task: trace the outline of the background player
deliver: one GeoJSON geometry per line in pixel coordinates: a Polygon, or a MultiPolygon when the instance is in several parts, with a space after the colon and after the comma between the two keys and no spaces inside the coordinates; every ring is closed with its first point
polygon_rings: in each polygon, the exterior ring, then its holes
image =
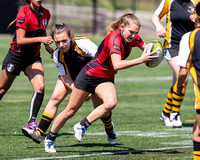
{"type": "Polygon", "coordinates": [[[186,79],[190,70],[190,74],[191,73],[195,87],[195,92],[196,100],[195,98],[196,118],[196,122],[194,123],[193,130],[193,148],[194,160],[199,160],[200,158],[200,69],[199,71],[200,65],[200,52],[199,48],[200,44],[200,2],[196,7],[196,12],[197,16],[196,23],[196,28],[194,31],[186,33],[182,38],[180,44],[180,46],[178,64],[180,67],[180,71],[179,71],[177,87],[176,89],[179,94],[184,94],[185,92],[184,86],[184,82],[186,79]]]}
{"type": "Polygon", "coordinates": [[[51,54],[53,53],[53,49],[48,46],[53,42],[51,37],[46,37],[46,28],[48,24],[50,17],[50,12],[46,9],[41,6],[43,0],[37,1],[39,0],[26,0],[29,4],[24,6],[18,13],[16,19],[16,32],[13,39],[11,43],[11,47],[8,52],[3,62],[2,66],[2,70],[0,78],[0,101],[4,95],[8,90],[11,86],[16,77],[16,76],[20,75],[21,70],[28,78],[34,88],[34,92],[31,101],[30,110],[30,114],[26,128],[37,128],[37,122],[35,122],[37,115],[43,100],[44,94],[45,83],[44,82],[44,73],[43,66],[41,61],[40,52],[41,42],[45,45],[46,50],[51,54]]]}
{"type": "MultiPolygon", "coordinates": [[[[179,43],[183,34],[187,32],[191,31],[195,28],[194,19],[194,11],[195,5],[200,1],[196,0],[190,0],[186,1],[180,0],[162,0],[160,4],[155,12],[152,17],[152,22],[156,29],[156,32],[159,37],[164,38],[165,38],[164,44],[165,50],[165,57],[173,71],[173,74],[172,85],[168,93],[166,100],[164,109],[162,113],[161,114],[160,119],[164,122],[166,126],[181,127],[182,127],[182,123],[180,117],[180,109],[184,96],[184,94],[178,94],[175,90],[176,87],[174,86],[177,79],[178,73],[180,67],[177,64],[177,59],[179,47],[179,43]],[[165,14],[167,19],[166,30],[160,22],[160,20],[165,14]]],[[[186,78],[185,83],[185,87],[186,89],[188,79],[186,78]]]]}

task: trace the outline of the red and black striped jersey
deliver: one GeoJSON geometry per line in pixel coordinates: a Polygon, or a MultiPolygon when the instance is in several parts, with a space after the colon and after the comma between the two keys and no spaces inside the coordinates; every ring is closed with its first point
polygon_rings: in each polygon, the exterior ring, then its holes
{"type": "Polygon", "coordinates": [[[144,42],[139,35],[135,36],[137,37],[129,43],[125,43],[123,39],[122,38],[120,30],[118,30],[116,31],[111,33],[106,36],[106,37],[101,43],[98,48],[98,50],[94,57],[91,61],[84,69],[85,73],[89,75],[102,78],[114,79],[115,71],[113,68],[110,56],[113,53],[120,54],[122,60],[126,59],[130,54],[133,47],[142,47],[144,43],[144,42]]]}
{"type": "MultiPolygon", "coordinates": [[[[38,37],[43,36],[46,30],[50,17],[50,12],[46,9],[42,7],[40,7],[40,13],[36,12],[30,5],[27,5],[21,8],[21,9],[18,13],[16,19],[16,29],[19,28],[21,28],[25,30],[26,31],[25,36],[26,37],[38,37]]],[[[11,43],[11,48],[17,53],[24,56],[36,56],[40,55],[40,53],[41,43],[35,43],[27,45],[21,46],[19,46],[16,42],[16,31],[12,42],[11,43]]]]}

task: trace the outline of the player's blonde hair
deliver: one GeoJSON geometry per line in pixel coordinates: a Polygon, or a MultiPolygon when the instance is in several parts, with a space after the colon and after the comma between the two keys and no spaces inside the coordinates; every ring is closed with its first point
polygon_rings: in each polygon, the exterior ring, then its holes
{"type": "Polygon", "coordinates": [[[127,11],[115,21],[110,24],[107,28],[108,32],[108,34],[119,29],[120,25],[123,24],[125,26],[130,25],[128,24],[133,23],[139,26],[140,29],[141,25],[139,18],[137,16],[136,17],[132,11],[129,10],[127,11]]]}

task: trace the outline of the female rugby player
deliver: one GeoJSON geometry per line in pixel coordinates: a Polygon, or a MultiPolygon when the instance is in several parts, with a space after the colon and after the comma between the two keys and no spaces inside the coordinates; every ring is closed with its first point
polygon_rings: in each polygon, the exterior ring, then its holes
{"type": "Polygon", "coordinates": [[[184,94],[185,93],[184,82],[188,75],[190,70],[191,75],[193,79],[195,91],[195,98],[196,120],[193,126],[193,160],[199,160],[200,158],[200,69],[199,71],[200,65],[200,52],[199,48],[200,44],[200,3],[198,3],[196,7],[196,11],[195,12],[197,17],[195,18],[196,22],[196,26],[195,30],[188,32],[184,34],[180,42],[180,47],[178,59],[178,64],[176,65],[180,66],[180,70],[178,76],[176,91],[180,94],[184,94]]]}
{"type": "MultiPolygon", "coordinates": [[[[180,117],[180,109],[184,96],[184,94],[180,94],[176,92],[175,91],[176,85],[175,85],[180,67],[177,64],[179,45],[181,38],[185,33],[191,31],[195,28],[194,17],[195,16],[194,12],[195,6],[199,1],[200,0],[162,0],[159,6],[155,12],[152,17],[152,22],[156,29],[156,32],[159,37],[164,38],[165,38],[164,44],[165,50],[165,57],[173,71],[172,85],[167,95],[166,101],[164,105],[164,108],[161,114],[160,119],[164,122],[166,126],[175,127],[182,127],[182,123],[180,117]],[[167,24],[166,30],[160,22],[160,19],[165,15],[166,15],[167,21],[166,20],[167,24]]],[[[188,79],[186,79],[185,84],[185,88],[187,87],[187,83],[188,79]]]]}
{"type": "Polygon", "coordinates": [[[30,114],[26,128],[37,128],[37,122],[35,122],[37,115],[43,100],[44,94],[45,83],[44,82],[44,72],[42,63],[40,55],[40,51],[41,43],[45,45],[46,50],[51,54],[53,53],[53,49],[49,46],[53,41],[51,37],[46,37],[46,30],[50,17],[50,12],[46,9],[41,6],[43,0],[27,0],[28,4],[21,8],[17,15],[16,20],[16,30],[12,43],[11,41],[11,46],[3,62],[2,67],[2,71],[0,77],[0,101],[11,86],[16,77],[20,75],[21,71],[26,75],[34,88],[34,92],[31,100],[30,109],[30,114]]]}
{"type": "MultiPolygon", "coordinates": [[[[48,139],[54,139],[60,129],[63,127],[67,120],[74,116],[74,115],[78,110],[90,94],[96,94],[96,99],[97,105],[93,111],[85,118],[79,123],[74,126],[75,133],[75,137],[80,141],[81,141],[85,131],[93,122],[101,118],[110,117],[112,111],[115,107],[117,103],[117,96],[115,87],[114,82],[114,76],[118,70],[124,69],[150,61],[155,60],[159,56],[152,56],[153,53],[145,54],[147,53],[143,52],[142,56],[136,59],[129,60],[125,60],[131,52],[131,48],[138,46],[143,51],[146,45],[138,34],[141,25],[139,19],[134,15],[132,11],[128,11],[109,26],[109,33],[99,46],[97,52],[92,60],[81,70],[74,83],[74,87],[72,91],[70,99],[68,104],[64,111],[61,112],[56,118],[52,126],[51,130],[51,134],[48,139]]],[[[115,131],[113,127],[110,129],[110,133],[114,135],[115,131]]]]}

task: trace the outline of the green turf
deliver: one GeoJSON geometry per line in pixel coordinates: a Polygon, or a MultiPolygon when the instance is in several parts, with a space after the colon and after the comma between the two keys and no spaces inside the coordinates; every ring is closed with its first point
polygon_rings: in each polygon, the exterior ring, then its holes
{"type": "MultiPolygon", "coordinates": [[[[113,111],[113,120],[117,132],[119,136],[118,144],[114,146],[109,145],[104,132],[104,128],[101,121],[97,121],[89,127],[81,143],[78,143],[73,136],[73,125],[83,119],[92,109],[92,102],[86,102],[74,117],[68,121],[57,137],[56,142],[58,144],[57,153],[53,154],[45,153],[43,143],[37,144],[21,134],[21,128],[25,126],[29,115],[29,110],[30,98],[32,95],[32,87],[23,73],[16,80],[11,88],[0,103],[0,159],[5,160],[15,159],[51,157],[53,159],[77,159],[98,160],[104,159],[145,160],[188,160],[192,159],[192,127],[195,117],[193,83],[190,79],[181,111],[181,118],[184,126],[180,129],[165,127],[159,119],[160,114],[163,108],[167,93],[171,84],[171,80],[149,80],[147,78],[171,76],[173,73],[164,59],[161,64],[155,68],[147,68],[144,64],[121,71],[116,75],[116,87],[118,95],[118,103],[116,107],[113,111]],[[136,80],[133,78],[142,78],[142,80],[136,80]],[[127,78],[134,79],[127,82],[127,78]]],[[[42,54],[45,73],[45,78],[46,84],[44,101],[38,116],[37,121],[39,121],[43,111],[51,95],[58,75],[58,72],[52,60],[42,47],[42,54]]],[[[2,36],[0,39],[0,66],[4,57],[8,50],[9,44],[12,38],[11,36],[2,36]]],[[[132,58],[138,57],[141,51],[134,48],[132,58]]],[[[61,105],[58,112],[64,109],[68,101],[68,96],[61,105]]],[[[94,37],[94,41],[99,44],[102,38],[94,37]]],[[[148,42],[149,38],[144,40],[148,42]]]]}

